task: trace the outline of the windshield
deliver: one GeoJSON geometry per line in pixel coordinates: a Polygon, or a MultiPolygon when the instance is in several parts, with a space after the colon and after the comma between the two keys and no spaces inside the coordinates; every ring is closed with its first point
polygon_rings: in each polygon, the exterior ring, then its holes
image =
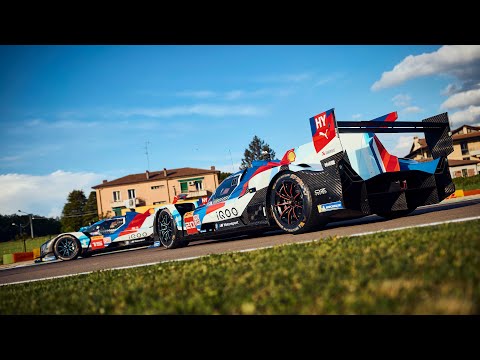
{"type": "Polygon", "coordinates": [[[94,224],[86,229],[85,231],[91,233],[96,233],[98,232],[102,234],[110,234],[114,232],[120,227],[124,224],[124,218],[115,218],[113,219],[108,219],[99,224],[94,224]]]}
{"type": "Polygon", "coordinates": [[[240,174],[225,179],[219,186],[214,193],[209,201],[213,203],[217,203],[226,200],[234,190],[237,186],[239,182],[239,178],[240,174]]]}

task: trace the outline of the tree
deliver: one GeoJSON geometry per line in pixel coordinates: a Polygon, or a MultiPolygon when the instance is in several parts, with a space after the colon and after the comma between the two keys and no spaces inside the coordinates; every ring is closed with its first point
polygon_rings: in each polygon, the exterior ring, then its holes
{"type": "Polygon", "coordinates": [[[84,190],[74,190],[70,192],[67,198],[67,202],[63,208],[61,221],[62,225],[62,231],[66,232],[73,231],[78,231],[80,227],[84,226],[83,219],[84,214],[84,210],[87,200],[83,191],[84,190]]]}
{"type": "MultiPolygon", "coordinates": [[[[0,215],[0,242],[23,238],[30,239],[30,233],[29,218],[25,215],[14,214],[10,215],[0,215]]],[[[34,236],[36,237],[48,235],[55,235],[61,233],[61,224],[58,219],[48,218],[34,214],[33,219],[34,236]]]]}
{"type": "Polygon", "coordinates": [[[83,217],[83,224],[85,225],[92,224],[97,221],[99,220],[97,208],[97,204],[96,193],[95,191],[91,191],[83,209],[84,216],[83,217]]]}
{"type": "Polygon", "coordinates": [[[227,172],[220,172],[220,174],[218,176],[219,183],[221,183],[226,178],[232,174],[233,173],[227,172]]]}
{"type": "Polygon", "coordinates": [[[241,163],[240,170],[250,167],[252,163],[252,161],[257,160],[270,160],[275,158],[275,153],[273,149],[271,149],[269,145],[255,135],[252,140],[247,149],[245,149],[244,156],[241,163]]]}

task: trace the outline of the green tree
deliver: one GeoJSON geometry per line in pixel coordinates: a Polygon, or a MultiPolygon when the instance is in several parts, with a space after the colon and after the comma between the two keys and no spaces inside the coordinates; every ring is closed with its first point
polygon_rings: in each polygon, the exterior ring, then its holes
{"type": "Polygon", "coordinates": [[[218,174],[219,183],[220,183],[226,178],[232,174],[233,173],[227,172],[220,172],[219,176],[218,174]]]}
{"type": "Polygon", "coordinates": [[[70,192],[67,198],[67,202],[63,208],[61,220],[62,226],[62,231],[66,232],[73,231],[77,231],[80,227],[84,226],[83,220],[84,214],[84,210],[87,200],[83,191],[84,190],[74,190],[70,192]]]}
{"type": "Polygon", "coordinates": [[[255,135],[250,143],[248,148],[245,149],[244,156],[241,163],[240,170],[250,167],[254,160],[270,160],[275,158],[275,153],[273,149],[271,149],[269,145],[255,135]]]}
{"type": "Polygon", "coordinates": [[[91,191],[83,209],[84,216],[83,217],[83,224],[85,225],[92,224],[97,221],[99,220],[97,208],[97,204],[96,193],[95,191],[91,191]]]}

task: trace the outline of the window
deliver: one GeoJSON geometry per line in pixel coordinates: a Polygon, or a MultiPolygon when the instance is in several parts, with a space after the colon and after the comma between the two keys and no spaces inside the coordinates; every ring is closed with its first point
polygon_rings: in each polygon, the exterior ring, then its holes
{"type": "Polygon", "coordinates": [[[467,169],[462,169],[462,175],[463,177],[467,177],[467,169]]]}
{"type": "Polygon", "coordinates": [[[457,177],[461,177],[462,175],[461,171],[455,171],[454,173],[454,177],[457,178],[457,177]]]}
{"type": "Polygon", "coordinates": [[[135,197],[135,189],[129,189],[128,192],[128,198],[130,199],[134,199],[135,197]]]}
{"type": "Polygon", "coordinates": [[[195,181],[194,184],[197,191],[202,190],[203,190],[203,182],[201,181],[195,181]]]}
{"type": "Polygon", "coordinates": [[[468,169],[468,176],[471,177],[469,176],[474,176],[475,174],[475,173],[474,169],[468,169]]]}
{"type": "Polygon", "coordinates": [[[157,185],[155,186],[151,186],[151,190],[154,190],[159,189],[164,187],[164,185],[157,185]]]}
{"type": "Polygon", "coordinates": [[[187,193],[188,191],[188,183],[186,182],[181,182],[180,185],[181,189],[181,193],[187,193]]]}
{"type": "Polygon", "coordinates": [[[199,178],[195,178],[185,179],[179,180],[181,193],[188,193],[190,187],[190,191],[194,191],[203,190],[203,177],[197,177],[199,178]]]}
{"type": "Polygon", "coordinates": [[[121,201],[120,195],[120,191],[113,191],[113,201],[116,202],[121,201]]]}
{"type": "Polygon", "coordinates": [[[467,142],[463,142],[462,141],[461,146],[462,155],[469,154],[468,148],[468,144],[467,142]]]}
{"type": "Polygon", "coordinates": [[[153,202],[153,205],[158,205],[166,203],[166,201],[156,201],[158,202],[153,202]]]}

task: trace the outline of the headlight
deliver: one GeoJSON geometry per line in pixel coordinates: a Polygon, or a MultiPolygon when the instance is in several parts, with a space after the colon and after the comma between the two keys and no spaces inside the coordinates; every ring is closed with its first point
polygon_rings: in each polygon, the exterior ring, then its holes
{"type": "Polygon", "coordinates": [[[47,253],[48,251],[49,246],[52,241],[53,240],[50,240],[41,245],[41,255],[43,255],[47,253]]]}

